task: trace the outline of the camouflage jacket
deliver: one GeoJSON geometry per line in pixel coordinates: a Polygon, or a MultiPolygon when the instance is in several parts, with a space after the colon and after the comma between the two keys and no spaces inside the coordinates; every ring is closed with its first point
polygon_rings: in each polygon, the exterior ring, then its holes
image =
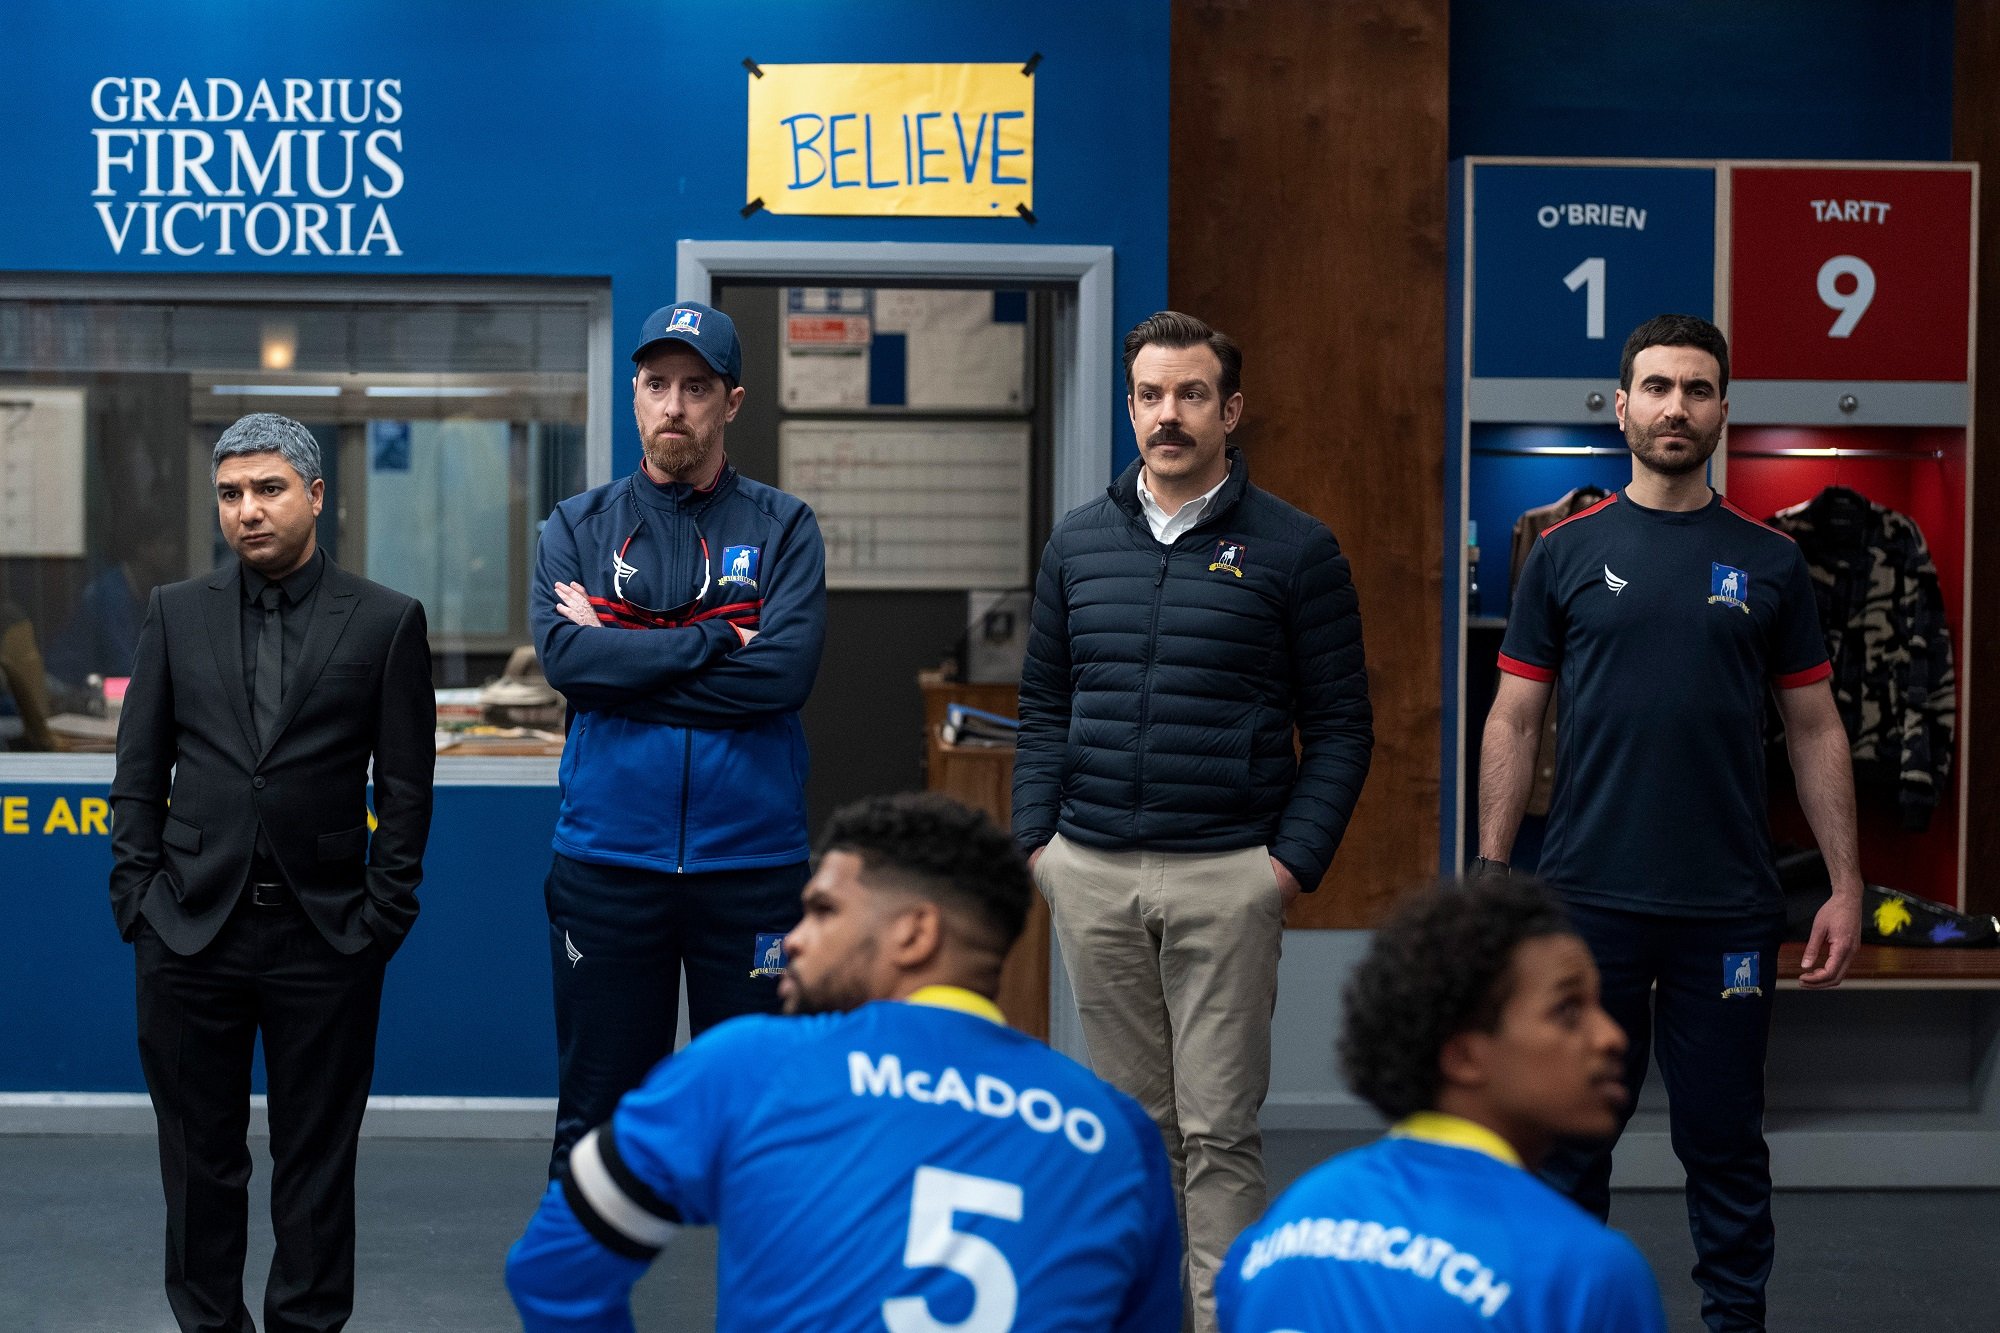
{"type": "Polygon", "coordinates": [[[1833,671],[1831,686],[1851,742],[1858,788],[1864,793],[1895,794],[1905,828],[1922,830],[1944,793],[1950,771],[1955,739],[1955,683],[1952,646],[1936,570],[1922,532],[1910,518],[1837,485],[1769,520],[1797,541],[1809,565],[1833,671]]]}

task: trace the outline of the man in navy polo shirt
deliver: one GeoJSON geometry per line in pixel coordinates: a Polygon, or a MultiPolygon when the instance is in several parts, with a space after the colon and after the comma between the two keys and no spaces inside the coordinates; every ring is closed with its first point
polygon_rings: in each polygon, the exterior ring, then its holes
{"type": "MultiPolygon", "coordinates": [[[[1727,423],[1728,344],[1709,321],[1668,314],[1642,324],[1625,344],[1616,409],[1633,458],[1631,482],[1618,493],[1542,533],[1523,570],[1500,659],[1501,685],[1484,730],[1478,872],[1504,869],[1523,813],[1550,691],[1559,684],[1564,704],[1549,825],[1538,873],[1559,892],[1602,973],[1604,1005],[1629,1035],[1625,1079],[1634,1101],[1655,1045],[1669,1097],[1673,1146],[1684,1167],[1704,1319],[1712,1330],[1762,1329],[1773,1248],[1768,1150],[1762,1135],[1764,1062],[1783,913],[1768,832],[1762,728],[1766,694],[1775,689],[1801,802],[1832,875],[1833,895],[1814,921],[1800,984],[1817,989],[1839,984],[1859,936],[1861,895],[1849,746],[1827,682],[1830,671],[1805,561],[1790,539],[1738,510],[1705,483],[1705,467],[1727,423]]],[[[1612,1141],[1554,1155],[1544,1173],[1585,1207],[1607,1216],[1612,1141]]]]}
{"type": "Polygon", "coordinates": [[[778,1010],[779,940],[797,922],[809,851],[805,812],[806,744],[799,713],[815,679],[825,634],[824,545],[812,511],[800,499],[739,474],[726,457],[723,432],[744,401],[740,342],[726,313],[693,301],[653,311],[634,345],[633,407],[643,453],[635,472],[560,503],[542,527],[529,609],[536,645],[548,681],[566,696],[572,713],[559,773],[561,800],[546,888],[559,1060],[559,1099],[551,1172],[559,1171],[578,1136],[602,1121],[674,1046],[682,970],[693,1034],[735,1015],[778,1010]]]}

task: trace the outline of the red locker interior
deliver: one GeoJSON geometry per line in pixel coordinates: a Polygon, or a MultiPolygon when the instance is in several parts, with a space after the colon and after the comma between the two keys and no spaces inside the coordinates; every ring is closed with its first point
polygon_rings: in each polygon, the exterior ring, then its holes
{"type": "MultiPolygon", "coordinates": [[[[1963,429],[1868,427],[1811,428],[1731,427],[1726,490],[1733,503],[1761,518],[1813,498],[1826,486],[1842,485],[1913,519],[1924,534],[1936,567],[1952,637],[1960,714],[1964,708],[1963,601],[1966,560],[1967,449],[1963,429]],[[1889,455],[1861,457],[1769,456],[1793,451],[1831,449],[1889,455]]],[[[1958,758],[1964,751],[1960,740],[1950,780],[1928,829],[1918,834],[1903,830],[1892,805],[1862,797],[1858,813],[1862,871],[1867,880],[1960,907],[1959,876],[1958,758]]],[[[1809,830],[1791,792],[1773,790],[1773,832],[1782,841],[1810,844],[1809,830]]]]}

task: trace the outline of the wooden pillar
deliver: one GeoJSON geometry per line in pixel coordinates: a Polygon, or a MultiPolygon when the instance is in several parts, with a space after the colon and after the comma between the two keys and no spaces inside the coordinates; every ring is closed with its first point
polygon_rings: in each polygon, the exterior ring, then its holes
{"type": "Polygon", "coordinates": [[[1236,436],[1257,483],[1327,522],[1354,567],[1361,603],[1377,738],[1372,773],[1326,886],[1293,909],[1293,926],[1344,927],[1374,925],[1397,894],[1437,872],[1439,792],[1449,25],[1447,0],[1341,0],[1176,0],[1172,24],[1169,301],[1235,336],[1245,346],[1245,419],[1236,436]]]}
{"type": "Polygon", "coordinates": [[[1980,681],[1980,689],[1960,715],[1966,771],[1983,777],[1969,789],[1966,829],[1966,911],[1983,914],[2000,913],[2000,742],[2000,677],[2000,572],[2000,442],[2000,78],[2000,7],[1963,1],[1956,6],[1956,50],[1954,88],[1954,157],[1980,163],[1976,286],[1978,305],[1973,415],[1974,457],[1971,539],[1967,568],[1977,612],[1958,648],[1960,682],[1980,681]]]}

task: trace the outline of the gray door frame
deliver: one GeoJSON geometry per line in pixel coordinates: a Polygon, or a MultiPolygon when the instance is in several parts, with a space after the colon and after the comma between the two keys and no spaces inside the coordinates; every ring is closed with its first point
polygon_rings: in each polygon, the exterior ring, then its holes
{"type": "MultiPolygon", "coordinates": [[[[681,241],[677,251],[677,299],[711,302],[716,284],[733,280],[793,280],[823,285],[867,285],[880,281],[941,280],[978,284],[1032,283],[1056,285],[1052,379],[1052,512],[1057,518],[1099,494],[1109,482],[1112,450],[1105,409],[1113,403],[1113,249],[1105,246],[991,244],[681,241]]],[[[1050,1045],[1081,1061],[1088,1061],[1074,998],[1058,945],[1051,939],[1050,1045]]]]}

